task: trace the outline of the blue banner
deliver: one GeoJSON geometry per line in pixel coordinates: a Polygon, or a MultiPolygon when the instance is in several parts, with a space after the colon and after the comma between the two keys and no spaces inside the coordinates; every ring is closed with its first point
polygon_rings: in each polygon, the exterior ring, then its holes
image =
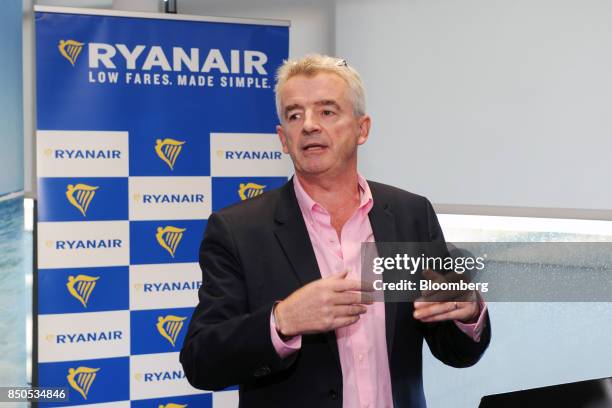
{"type": "Polygon", "coordinates": [[[39,195],[54,199],[41,201],[38,207],[38,220],[43,221],[128,220],[128,178],[57,178],[41,178],[38,187],[39,195]]]}
{"type": "Polygon", "coordinates": [[[286,182],[291,162],[282,152],[275,130],[277,122],[273,92],[275,71],[288,54],[288,26],[211,22],[203,18],[165,19],[163,14],[144,17],[105,15],[98,10],[89,15],[45,11],[44,6],[36,11],[38,226],[38,292],[37,383],[42,386],[63,386],[70,390],[69,406],[110,402],[133,407],[224,406],[237,402],[236,386],[216,393],[191,388],[177,359],[202,282],[198,261],[200,244],[211,212],[243,200],[252,199],[286,182]]]}
{"type": "Polygon", "coordinates": [[[100,267],[57,269],[38,269],[38,284],[44,290],[39,290],[38,297],[38,314],[74,313],[121,310],[129,309],[129,269],[126,265],[117,267],[100,267]]]}

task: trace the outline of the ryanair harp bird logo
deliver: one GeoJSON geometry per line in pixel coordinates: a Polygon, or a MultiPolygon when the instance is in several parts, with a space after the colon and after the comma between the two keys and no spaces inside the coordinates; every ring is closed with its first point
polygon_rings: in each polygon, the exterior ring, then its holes
{"type": "Polygon", "coordinates": [[[76,278],[72,275],[68,277],[68,281],[66,285],[69,292],[73,297],[80,301],[82,305],[86,308],[87,307],[87,303],[92,292],[96,285],[96,281],[100,278],[81,274],[80,274],[76,276],[76,278]]]}
{"type": "Polygon", "coordinates": [[[179,228],[171,226],[167,226],[163,228],[161,227],[157,227],[156,239],[160,246],[169,252],[174,259],[175,252],[183,236],[183,232],[187,230],[184,228],[179,228]]]}
{"type": "Polygon", "coordinates": [[[178,336],[183,326],[184,321],[188,318],[171,315],[164,316],[166,317],[159,316],[156,326],[157,329],[160,334],[161,335],[170,342],[173,347],[175,347],[175,343],[178,336]]]}
{"type": "Polygon", "coordinates": [[[161,160],[163,160],[173,171],[174,164],[182,149],[182,145],[185,144],[185,141],[180,141],[169,138],[162,139],[164,140],[158,139],[156,140],[155,151],[161,160]]]}
{"type": "Polygon", "coordinates": [[[161,404],[157,407],[160,408],[187,408],[188,405],[186,404],[183,405],[174,403],[168,403],[165,405],[161,404]]]}
{"type": "Polygon", "coordinates": [[[72,184],[67,185],[66,196],[69,202],[81,212],[84,217],[86,217],[86,213],[89,206],[94,196],[96,191],[100,187],[96,186],[91,186],[84,184],[79,183],[73,186],[72,184]]]}
{"type": "Polygon", "coordinates": [[[74,66],[78,57],[82,50],[84,44],[73,40],[60,40],[59,43],[58,48],[62,56],[63,56],[74,66]]]}
{"type": "Polygon", "coordinates": [[[265,185],[261,185],[254,183],[240,183],[238,193],[240,197],[243,201],[256,196],[263,194],[264,190],[266,186],[265,185]]]}
{"type": "Polygon", "coordinates": [[[91,368],[81,366],[75,369],[70,367],[67,378],[68,382],[71,387],[82,395],[85,400],[87,400],[87,396],[91,386],[96,378],[97,372],[101,369],[97,368],[91,368]]]}

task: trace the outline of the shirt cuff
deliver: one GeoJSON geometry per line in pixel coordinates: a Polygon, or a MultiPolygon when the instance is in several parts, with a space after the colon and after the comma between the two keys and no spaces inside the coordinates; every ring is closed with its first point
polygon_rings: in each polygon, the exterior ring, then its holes
{"type": "Polygon", "coordinates": [[[473,340],[476,342],[479,342],[486,321],[485,317],[487,312],[487,306],[484,300],[479,296],[478,304],[480,313],[476,322],[469,324],[463,323],[457,320],[454,321],[458,328],[473,340]]]}
{"type": "Polygon", "coordinates": [[[301,348],[302,339],[302,335],[297,335],[290,338],[285,341],[282,340],[277,330],[274,319],[273,309],[270,316],[270,330],[272,343],[277,353],[282,360],[287,357],[301,348]]]}

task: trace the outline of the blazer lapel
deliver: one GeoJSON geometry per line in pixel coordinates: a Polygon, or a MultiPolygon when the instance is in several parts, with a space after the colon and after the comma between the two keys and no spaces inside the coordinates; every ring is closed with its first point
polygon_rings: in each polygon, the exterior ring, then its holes
{"type": "MultiPolygon", "coordinates": [[[[377,192],[373,184],[375,183],[369,183],[370,188],[373,196],[373,207],[369,213],[369,217],[377,247],[379,256],[386,256],[384,248],[379,244],[387,242],[397,242],[397,235],[395,217],[389,206],[377,192]]],[[[388,357],[391,358],[391,353],[393,349],[393,344],[395,331],[397,312],[397,302],[385,302],[385,318],[386,334],[388,357]]]]}
{"type": "Polygon", "coordinates": [[[320,272],[306,226],[293,189],[293,183],[291,179],[282,189],[281,194],[281,199],[277,207],[275,218],[278,225],[274,232],[284,252],[292,266],[294,271],[302,285],[306,284],[321,278],[320,272]]]}
{"type": "MultiPolygon", "coordinates": [[[[304,220],[296,198],[292,179],[282,187],[281,198],[277,207],[275,218],[278,225],[274,232],[278,241],[298,278],[302,286],[321,278],[321,275],[316,258],[304,220]]],[[[324,334],[335,358],[340,366],[339,355],[335,333],[333,330],[324,334]]]]}

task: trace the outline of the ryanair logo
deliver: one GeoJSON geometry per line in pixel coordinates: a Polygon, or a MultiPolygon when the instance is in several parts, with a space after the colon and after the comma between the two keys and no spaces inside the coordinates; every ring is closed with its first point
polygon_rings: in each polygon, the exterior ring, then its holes
{"type": "Polygon", "coordinates": [[[75,185],[69,184],[67,185],[66,196],[69,202],[81,212],[84,217],[86,217],[86,213],[89,206],[96,192],[99,187],[95,186],[91,186],[84,184],[79,183],[75,185]]]}
{"type": "Polygon", "coordinates": [[[199,193],[195,194],[139,194],[137,193],[132,195],[134,202],[141,202],[144,204],[163,204],[186,203],[204,203],[204,195],[199,193]]]}
{"type": "Polygon", "coordinates": [[[137,283],[133,285],[135,290],[142,291],[148,293],[170,292],[183,291],[189,290],[190,291],[199,290],[202,285],[202,281],[175,281],[171,282],[157,282],[137,283]]]}
{"type": "Polygon", "coordinates": [[[182,404],[168,403],[165,405],[161,404],[157,407],[160,408],[187,408],[188,404],[182,404]]]}
{"type": "Polygon", "coordinates": [[[44,154],[48,157],[61,160],[66,159],[121,159],[121,151],[116,149],[111,150],[109,149],[54,149],[45,149],[44,154]]]}
{"type": "Polygon", "coordinates": [[[178,46],[164,47],[157,45],[150,46],[136,45],[131,48],[124,44],[115,44],[88,42],[89,68],[116,69],[118,64],[126,67],[130,70],[149,71],[156,66],[165,71],[182,72],[187,70],[194,73],[212,73],[216,72],[227,74],[267,75],[266,65],[268,58],[265,53],[255,50],[223,50],[215,48],[207,49],[190,48],[186,49],[178,46]]]}
{"type": "Polygon", "coordinates": [[[157,330],[162,336],[169,341],[172,346],[175,347],[175,343],[178,336],[184,324],[184,320],[188,318],[171,315],[164,316],[166,317],[159,316],[158,321],[156,325],[157,330]]]}
{"type": "Polygon", "coordinates": [[[166,371],[152,372],[138,373],[134,374],[134,378],[138,381],[151,382],[155,382],[177,380],[182,380],[186,378],[185,373],[181,370],[175,370],[171,371],[166,371]]]}
{"type": "Polygon", "coordinates": [[[112,331],[100,331],[76,333],[63,333],[55,335],[53,334],[46,335],[46,340],[50,342],[54,342],[58,344],[91,343],[122,340],[123,338],[123,332],[119,330],[112,331]]]}
{"type": "Polygon", "coordinates": [[[175,164],[176,160],[180,153],[182,149],[183,144],[185,144],[185,141],[180,141],[169,138],[166,138],[162,140],[158,139],[156,140],[155,151],[160,159],[166,163],[172,171],[175,164]]]}
{"type": "Polygon", "coordinates": [[[223,158],[229,160],[282,160],[282,153],[279,151],[268,151],[246,150],[217,150],[216,154],[219,158],[223,158]]]}
{"type": "Polygon", "coordinates": [[[76,276],[76,279],[73,275],[68,277],[68,281],[66,285],[69,292],[73,297],[80,301],[82,305],[86,308],[90,296],[96,285],[96,281],[100,278],[81,274],[76,276]]]}
{"type": "Polygon", "coordinates": [[[83,48],[84,44],[74,40],[60,40],[59,43],[58,48],[62,56],[68,60],[74,67],[76,62],[76,61],[83,48]]]}
{"type": "MultiPolygon", "coordinates": [[[[122,248],[122,240],[118,239],[103,239],[97,240],[59,240],[55,241],[55,250],[66,250],[89,249],[97,249],[118,248],[122,248]]],[[[54,241],[46,241],[47,247],[52,248],[54,244],[54,241]]]]}
{"type": "Polygon", "coordinates": [[[101,369],[81,366],[75,369],[73,368],[69,368],[69,373],[67,377],[68,382],[71,387],[82,395],[85,400],[87,400],[87,396],[90,389],[97,375],[97,372],[101,369]]]}
{"type": "Polygon", "coordinates": [[[240,183],[239,187],[238,194],[243,201],[257,196],[263,194],[264,190],[266,186],[265,185],[261,185],[254,183],[240,183]]]}
{"type": "Polygon", "coordinates": [[[157,228],[156,237],[157,241],[161,247],[165,249],[174,258],[176,250],[183,236],[183,232],[187,229],[170,226],[163,227],[165,228],[159,227],[157,228]]]}

